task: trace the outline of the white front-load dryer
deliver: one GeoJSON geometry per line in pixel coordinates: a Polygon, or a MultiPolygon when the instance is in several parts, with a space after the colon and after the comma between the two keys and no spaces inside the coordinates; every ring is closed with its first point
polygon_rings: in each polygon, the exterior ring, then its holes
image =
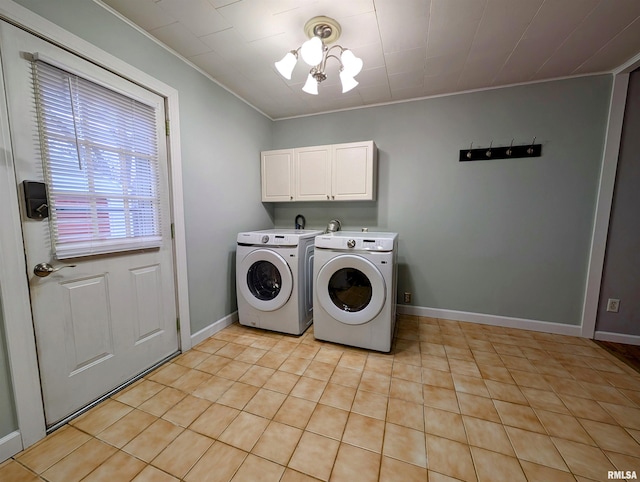
{"type": "Polygon", "coordinates": [[[385,352],[389,352],[392,346],[396,315],[397,253],[397,233],[352,232],[338,231],[317,236],[315,242],[314,283],[314,335],[316,339],[385,352]]]}
{"type": "Polygon", "coordinates": [[[298,335],[302,334],[313,321],[313,282],[314,238],[323,232],[318,230],[271,229],[239,233],[237,237],[236,266],[236,283],[239,323],[247,326],[298,335]]]}

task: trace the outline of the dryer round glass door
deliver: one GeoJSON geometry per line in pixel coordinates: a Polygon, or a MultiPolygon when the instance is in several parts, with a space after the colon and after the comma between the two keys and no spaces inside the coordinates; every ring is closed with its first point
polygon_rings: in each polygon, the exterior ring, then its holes
{"type": "Polygon", "coordinates": [[[289,266],[282,256],[273,251],[264,249],[259,249],[249,253],[242,261],[238,275],[240,291],[245,300],[253,307],[262,311],[271,311],[281,308],[290,298],[293,288],[293,280],[289,266]]]}
{"type": "Polygon", "coordinates": [[[386,300],[386,284],[383,276],[374,264],[361,256],[353,255],[341,255],[331,259],[321,268],[315,281],[318,301],[324,310],[336,320],[346,324],[357,325],[369,322],[379,314],[386,300]]]}

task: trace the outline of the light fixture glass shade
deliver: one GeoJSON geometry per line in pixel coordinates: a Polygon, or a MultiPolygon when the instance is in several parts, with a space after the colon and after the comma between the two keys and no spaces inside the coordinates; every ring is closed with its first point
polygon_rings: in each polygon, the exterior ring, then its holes
{"type": "Polygon", "coordinates": [[[292,75],[293,70],[297,62],[297,55],[293,52],[288,52],[281,61],[275,62],[275,66],[280,74],[285,78],[290,80],[292,75]]]}
{"type": "Polygon", "coordinates": [[[318,95],[318,83],[316,79],[310,74],[309,74],[306,82],[302,89],[306,93],[314,95],[318,95]]]}
{"type": "Polygon", "coordinates": [[[320,37],[314,36],[307,41],[302,44],[300,51],[302,58],[307,64],[311,66],[315,66],[319,64],[322,60],[323,52],[323,45],[320,37]]]}
{"type": "Polygon", "coordinates": [[[355,56],[351,50],[345,50],[341,56],[341,61],[343,65],[344,70],[350,77],[354,77],[362,70],[363,66],[363,60],[355,56]]]}
{"type": "Polygon", "coordinates": [[[359,83],[351,76],[349,74],[346,70],[342,70],[339,75],[342,85],[342,93],[346,93],[356,87],[359,83]]]}

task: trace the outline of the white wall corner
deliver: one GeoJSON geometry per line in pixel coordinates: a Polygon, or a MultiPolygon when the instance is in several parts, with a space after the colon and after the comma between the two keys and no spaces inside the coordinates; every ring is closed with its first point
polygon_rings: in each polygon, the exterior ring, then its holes
{"type": "Polygon", "coordinates": [[[229,326],[238,320],[238,312],[236,311],[214,322],[208,326],[191,335],[191,340],[192,346],[195,346],[208,338],[213,335],[217,333],[226,327],[229,326]]]}

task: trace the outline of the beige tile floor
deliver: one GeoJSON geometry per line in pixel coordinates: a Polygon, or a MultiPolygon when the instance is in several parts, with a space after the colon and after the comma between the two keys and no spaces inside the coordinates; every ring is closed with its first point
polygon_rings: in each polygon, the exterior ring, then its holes
{"type": "Polygon", "coordinates": [[[546,481],[608,481],[608,471],[635,471],[640,475],[640,375],[587,339],[420,317],[400,316],[392,354],[383,354],[316,341],[311,328],[301,338],[260,331],[234,324],[140,380],[0,466],[0,480],[7,481],[214,481],[426,481],[546,481]]]}

